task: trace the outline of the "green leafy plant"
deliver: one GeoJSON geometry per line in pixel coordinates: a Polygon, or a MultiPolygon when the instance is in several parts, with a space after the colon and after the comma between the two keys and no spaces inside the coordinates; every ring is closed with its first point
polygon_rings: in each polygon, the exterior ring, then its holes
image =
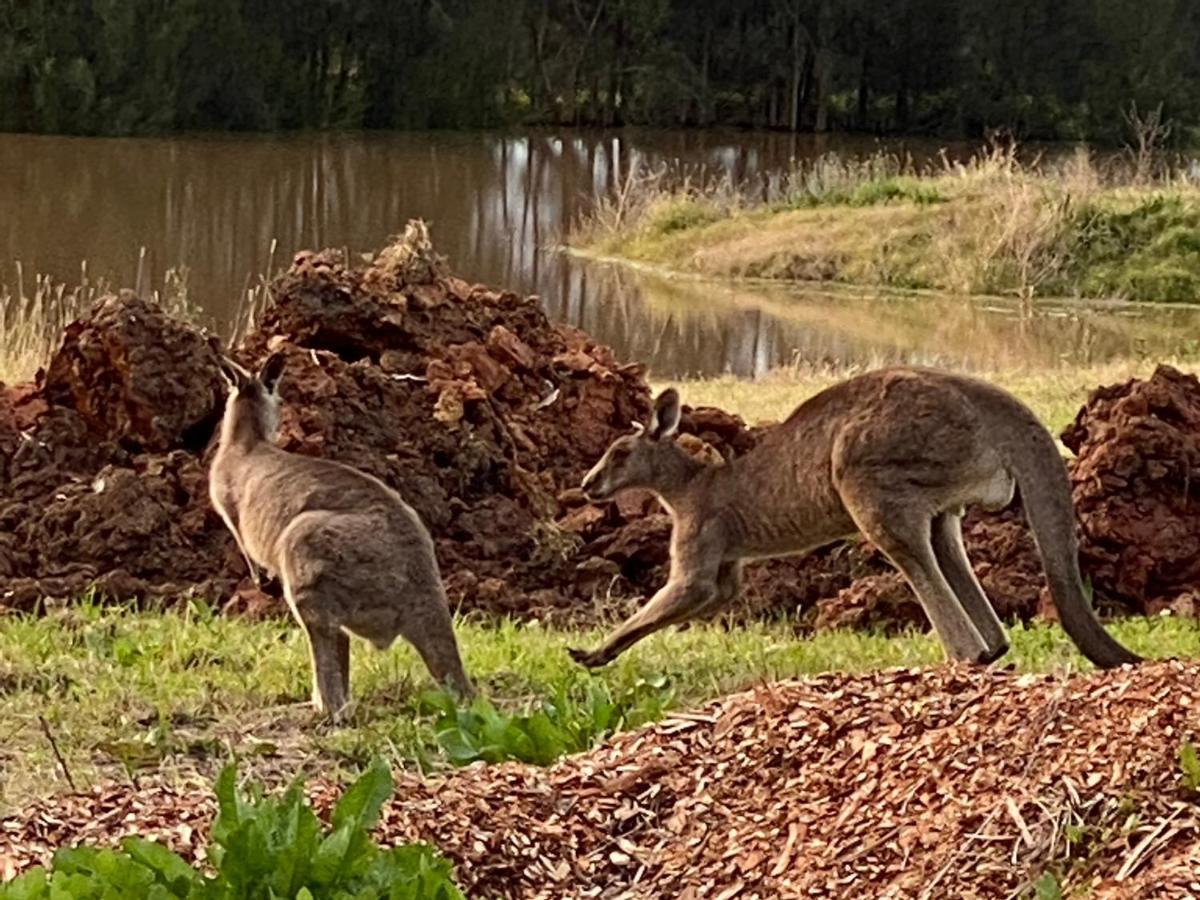
{"type": "Polygon", "coordinates": [[[1046,872],[1033,884],[1035,900],[1062,900],[1062,889],[1058,879],[1052,872],[1046,872]]]}
{"type": "Polygon", "coordinates": [[[133,896],[159,900],[254,900],[272,898],[303,900],[462,900],[463,895],[453,883],[451,867],[432,847],[418,844],[386,849],[377,846],[370,837],[383,803],[394,789],[387,765],[377,759],[345,793],[333,811],[329,829],[321,823],[306,800],[301,783],[294,783],[279,799],[265,797],[260,786],[253,787],[244,795],[238,791],[235,768],[227,766],[216,783],[218,814],[213,824],[207,858],[215,874],[204,874],[164,846],[138,838],[126,838],[118,850],[86,848],[59,849],[50,871],[37,869],[0,888],[0,900],[114,900],[133,896]]]}
{"type": "Polygon", "coordinates": [[[1190,742],[1183,742],[1180,747],[1179,754],[1179,764],[1181,772],[1181,780],[1185,789],[1192,792],[1200,792],[1200,756],[1195,745],[1190,742]]]}
{"type": "Polygon", "coordinates": [[[480,698],[467,708],[458,708],[450,697],[441,693],[429,694],[422,698],[426,711],[436,713],[435,730],[440,747],[453,764],[464,765],[480,760],[491,762],[514,760],[546,766],[564,755],[584,750],[616,731],[635,727],[660,718],[669,704],[670,695],[664,678],[640,680],[631,688],[615,696],[602,681],[589,680],[582,689],[560,686],[553,697],[527,713],[510,714],[498,709],[488,699],[480,698]]]}

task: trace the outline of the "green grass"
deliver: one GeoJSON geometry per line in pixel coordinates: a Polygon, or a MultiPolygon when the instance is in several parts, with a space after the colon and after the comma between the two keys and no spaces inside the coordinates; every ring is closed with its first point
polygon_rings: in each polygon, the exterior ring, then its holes
{"type": "Polygon", "coordinates": [[[1098,172],[1085,155],[1054,169],[1023,166],[1010,154],[988,154],[960,164],[915,170],[897,158],[882,156],[858,162],[824,158],[787,172],[772,195],[740,191],[727,181],[675,187],[662,178],[632,179],[616,200],[598,203],[593,217],[576,228],[571,244],[589,253],[638,261],[678,271],[716,277],[829,282],[964,294],[1108,298],[1176,302],[1200,300],[1200,188],[1181,178],[1135,181],[1129,173],[1098,172]]]}
{"type": "MultiPolygon", "coordinates": [[[[452,764],[436,734],[440,712],[427,704],[432,685],[414,652],[405,644],[381,654],[355,643],[352,681],[358,704],[347,727],[335,729],[318,720],[308,707],[309,673],[306,647],[296,626],[284,620],[256,622],[212,615],[200,606],[178,613],[138,612],[83,603],[39,617],[10,615],[0,620],[0,815],[30,799],[68,788],[42,720],[78,786],[85,787],[101,777],[134,778],[153,771],[167,778],[211,777],[234,754],[249,773],[284,777],[315,772],[350,776],[379,754],[394,763],[431,769],[452,764]]],[[[559,726],[586,730],[597,713],[589,694],[599,685],[606,697],[651,696],[634,711],[654,710],[657,702],[684,709],[755,683],[821,672],[935,664],[942,658],[936,642],[925,634],[894,636],[836,632],[800,639],[785,625],[760,624],[726,630],[715,625],[656,634],[596,675],[587,674],[568,658],[566,647],[592,645],[602,630],[560,631],[506,622],[497,626],[464,621],[458,627],[467,665],[483,691],[501,711],[526,714],[567,697],[573,700],[558,717],[559,726]]],[[[1134,649],[1151,656],[1200,656],[1200,629],[1195,622],[1138,619],[1113,625],[1114,632],[1134,649]]],[[[1073,669],[1086,666],[1056,626],[1014,627],[1011,660],[1026,670],[1073,669]]]]}

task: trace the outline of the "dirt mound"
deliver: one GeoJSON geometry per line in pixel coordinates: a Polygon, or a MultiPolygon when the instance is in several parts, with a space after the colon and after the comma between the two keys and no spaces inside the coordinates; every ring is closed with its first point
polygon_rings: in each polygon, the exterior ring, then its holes
{"type": "MultiPolygon", "coordinates": [[[[451,600],[466,611],[593,620],[599,610],[620,614],[664,580],[670,522],[647,495],[602,508],[587,503],[576,485],[612,439],[649,414],[649,392],[639,366],[621,363],[580,331],[550,324],[536,300],[469,284],[448,274],[421,227],[414,227],[403,242],[383,250],[373,264],[349,268],[337,252],[301,253],[272,287],[273,305],[236,353],[249,366],[278,348],[287,355],[280,443],[289,450],[339,459],[372,473],[399,489],[432,528],[451,600]]],[[[0,388],[0,606],[28,610],[44,598],[70,599],[92,588],[117,599],[170,600],[192,594],[244,611],[279,611],[278,586],[255,590],[233,543],[207,500],[206,468],[225,393],[205,334],[128,293],[103,299],[89,317],[68,327],[61,349],[37,384],[0,388]]],[[[756,567],[747,579],[745,610],[770,615],[803,611],[850,585],[859,574],[883,568],[867,547],[847,547],[756,567]]],[[[751,449],[759,434],[736,417],[714,409],[693,409],[684,416],[682,441],[696,454],[727,459],[751,449]]]]}
{"type": "Polygon", "coordinates": [[[1143,610],[1153,613],[1165,608],[1195,616],[1200,582],[1200,493],[1193,481],[1200,466],[1200,380],[1168,367],[1159,367],[1151,378],[1098,388],[1062,436],[1063,442],[1078,456],[1073,468],[1075,504],[1083,538],[1081,557],[1098,596],[1118,598],[1140,598],[1143,610]]]}
{"type": "MultiPolygon", "coordinates": [[[[287,354],[281,444],[291,451],[345,460],[397,487],[422,516],[435,536],[451,600],[463,609],[530,617],[592,619],[600,609],[620,614],[664,582],[670,522],[649,496],[633,496],[603,507],[587,504],[576,485],[611,440],[649,412],[649,392],[639,365],[621,363],[579,330],[550,324],[536,299],[471,285],[447,273],[422,227],[414,223],[404,240],[380,252],[374,262],[352,268],[336,252],[301,253],[272,286],[273,306],[236,353],[249,366],[277,348],[287,354]]],[[[251,611],[280,609],[277,586],[264,595],[251,586],[238,552],[207,500],[206,467],[224,396],[213,350],[203,333],[129,294],[105,298],[87,318],[68,327],[60,351],[36,384],[0,388],[0,605],[28,610],[42,598],[72,598],[93,587],[116,599],[174,599],[191,594],[251,611]]],[[[1085,558],[1103,601],[1134,610],[1169,604],[1182,609],[1200,557],[1185,475],[1196,448],[1200,388],[1192,378],[1159,373],[1142,388],[1134,384],[1098,392],[1072,431],[1078,434],[1077,498],[1084,515],[1085,558]]],[[[749,567],[740,615],[788,616],[825,625],[924,623],[924,618],[899,578],[870,546],[855,543],[749,567]]],[[[1000,515],[968,518],[965,538],[982,581],[1003,615],[1028,618],[1038,609],[1043,577],[1032,541],[1016,508],[1000,515]]],[[[725,460],[750,450],[762,432],[717,409],[687,409],[682,422],[683,444],[696,455],[725,460]]]]}
{"type": "MultiPolygon", "coordinates": [[[[627,735],[545,770],[512,764],[471,768],[436,780],[403,773],[379,829],[387,840],[430,840],[454,860],[468,895],[518,897],[1005,897],[1023,895],[1037,879],[1055,878],[1064,894],[1086,883],[1095,897],[1195,897],[1200,850],[1200,795],[1182,785],[1178,759],[1182,743],[1199,739],[1200,664],[1168,662],[1068,679],[951,667],[822,677],[761,687],[627,735]]],[[[14,871],[46,858],[52,848],[82,840],[109,843],[135,828],[191,853],[212,811],[207,795],[109,785],[86,795],[55,799],[0,825],[0,860],[9,854],[14,871]]],[[[317,807],[328,811],[338,789],[324,782],[312,787],[317,807]]]]}

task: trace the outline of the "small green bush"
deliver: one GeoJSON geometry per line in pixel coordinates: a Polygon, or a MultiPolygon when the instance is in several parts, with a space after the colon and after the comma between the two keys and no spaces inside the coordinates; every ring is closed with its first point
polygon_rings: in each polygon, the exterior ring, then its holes
{"type": "Polygon", "coordinates": [[[617,731],[634,728],[662,717],[671,699],[664,679],[638,680],[636,685],[616,697],[602,681],[588,681],[580,697],[567,686],[559,686],[553,698],[542,702],[540,708],[524,714],[508,714],[499,710],[488,700],[480,697],[468,708],[460,708],[444,693],[429,694],[424,699],[425,710],[437,714],[435,730],[440,747],[453,764],[464,765],[481,760],[491,763],[513,760],[540,765],[549,765],[564,755],[588,749],[598,741],[617,731]]]}
{"type": "Polygon", "coordinates": [[[891,202],[907,202],[919,205],[928,205],[944,202],[946,198],[940,193],[935,185],[911,178],[899,177],[892,177],[864,183],[855,188],[849,195],[846,201],[850,206],[866,206],[879,205],[891,202]]]}
{"type": "Polygon", "coordinates": [[[1157,194],[1128,209],[1116,209],[1100,204],[1089,204],[1078,209],[1072,217],[1066,257],[1069,261],[1067,284],[1057,286],[1060,293],[1080,293],[1086,296],[1124,296],[1137,300],[1176,302],[1195,301],[1200,295],[1200,209],[1177,195],[1157,194]]]}
{"type": "Polygon", "coordinates": [[[916,178],[904,176],[888,176],[875,178],[856,184],[835,183],[829,186],[818,185],[790,197],[777,209],[835,206],[866,207],[894,203],[910,203],[923,206],[946,202],[946,198],[933,183],[916,178]]]}
{"type": "Polygon", "coordinates": [[[684,195],[668,197],[653,204],[647,214],[645,228],[650,234],[661,236],[692,228],[704,226],[725,218],[726,214],[711,201],[696,197],[684,195]]]}
{"type": "Polygon", "coordinates": [[[325,828],[311,808],[298,781],[279,799],[265,798],[260,787],[253,787],[245,797],[238,792],[234,767],[225,768],[215,785],[219,811],[213,825],[207,858],[215,874],[205,874],[160,844],[138,838],[125,838],[119,850],[88,848],[59,849],[50,871],[36,869],[0,888],[0,900],[119,900],[136,897],[152,900],[259,900],[266,897],[293,900],[462,900],[463,895],[453,883],[451,865],[426,844],[380,849],[369,835],[394,784],[385,763],[376,760],[342,797],[334,810],[330,830],[325,828]]]}

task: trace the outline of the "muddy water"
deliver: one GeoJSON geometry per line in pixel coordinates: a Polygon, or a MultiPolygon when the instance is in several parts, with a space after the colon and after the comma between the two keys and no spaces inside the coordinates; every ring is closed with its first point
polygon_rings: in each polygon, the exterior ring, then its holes
{"type": "MultiPolygon", "coordinates": [[[[186,268],[189,296],[219,330],[231,327],[248,285],[304,247],[342,246],[358,252],[370,249],[412,217],[424,217],[455,270],[469,278],[540,295],[553,318],[582,326],[629,358],[645,359],[659,376],[723,373],[751,374],[794,361],[842,363],[903,360],[973,366],[1062,363],[1183,350],[1200,317],[1189,310],[1053,310],[1024,319],[1002,304],[891,298],[856,293],[724,286],[646,276],[618,266],[588,263],[555,251],[567,227],[598,192],[620,182],[633,165],[663,161],[732,174],[739,180],[763,178],[787,166],[789,159],[834,151],[855,157],[881,149],[874,140],[690,132],[688,133],[384,134],[106,139],[0,135],[0,281],[14,282],[14,261],[68,283],[78,282],[81,260],[86,260],[90,278],[151,289],[162,285],[168,269],[186,268]]],[[[899,148],[919,158],[937,153],[938,145],[910,143],[899,148]]]]}

